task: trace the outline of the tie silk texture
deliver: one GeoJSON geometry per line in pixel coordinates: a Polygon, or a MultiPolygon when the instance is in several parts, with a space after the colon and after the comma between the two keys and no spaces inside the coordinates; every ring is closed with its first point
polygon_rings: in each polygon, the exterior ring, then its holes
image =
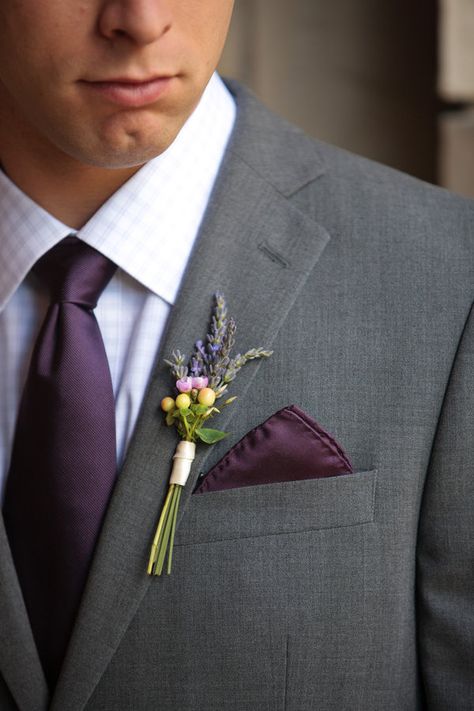
{"type": "Polygon", "coordinates": [[[99,532],[117,474],[114,397],[108,363],[99,327],[93,312],[99,297],[116,270],[116,265],[95,250],[73,236],[68,236],[40,259],[32,270],[51,293],[51,303],[35,345],[19,411],[4,504],[5,523],[14,561],[41,661],[51,692],[56,683],[71,633],[99,532]]]}

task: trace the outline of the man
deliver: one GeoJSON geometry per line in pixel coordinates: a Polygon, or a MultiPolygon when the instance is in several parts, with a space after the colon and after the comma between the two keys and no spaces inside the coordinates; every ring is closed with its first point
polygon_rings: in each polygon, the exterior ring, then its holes
{"type": "MultiPolygon", "coordinates": [[[[0,220],[1,438],[4,519],[0,526],[0,708],[4,711],[129,709],[270,711],[324,709],[458,710],[474,708],[473,649],[474,324],[472,310],[474,207],[468,201],[308,138],[267,111],[244,88],[214,76],[232,11],[232,0],[4,0],[0,9],[0,220]],[[158,404],[173,386],[164,360],[176,347],[188,352],[206,332],[212,295],[222,290],[237,324],[237,349],[261,346],[274,350],[270,360],[249,364],[228,391],[239,398],[215,420],[230,436],[212,447],[201,445],[181,499],[171,575],[149,576],[146,571],[151,540],[166,492],[177,433],[165,425],[158,404]],[[198,481],[249,431],[291,403],[330,432],[351,461],[353,472],[329,478],[300,478],[287,461],[288,480],[192,495],[198,481]],[[47,255],[83,246],[105,275],[98,298],[69,297],[71,283],[59,286],[60,297],[50,297],[64,274],[47,255]],[[52,317],[69,336],[49,375],[66,374],[52,396],[40,397],[32,367],[52,345],[52,317]],[[78,533],[92,542],[82,560],[80,546],[59,566],[55,556],[78,533]],[[118,460],[119,477],[101,482],[108,465],[93,466],[112,445],[118,460]],[[85,369],[76,363],[79,331],[96,351],[85,369]],[[67,492],[58,495],[48,478],[60,453],[67,492]],[[100,514],[85,532],[79,526],[100,498],[100,514]],[[92,409],[101,422],[92,445],[88,436],[92,409]],[[89,465],[96,474],[76,491],[75,485],[89,465]],[[73,438],[66,452],[58,430],[73,438]],[[79,586],[67,588],[80,565],[79,586]],[[111,440],[110,407],[117,431],[111,440]]],[[[288,450],[284,436],[269,457],[275,464],[288,450]]],[[[81,288],[88,290],[89,270],[80,268],[81,288]]],[[[239,456],[248,463],[253,455],[241,445],[239,456]]]]}

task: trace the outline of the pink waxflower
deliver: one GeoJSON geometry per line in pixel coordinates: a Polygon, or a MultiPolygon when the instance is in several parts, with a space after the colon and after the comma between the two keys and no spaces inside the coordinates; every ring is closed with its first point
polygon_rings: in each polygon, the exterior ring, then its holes
{"type": "Polygon", "coordinates": [[[192,380],[192,387],[199,390],[207,387],[208,383],[208,377],[193,377],[192,380]]]}
{"type": "Polygon", "coordinates": [[[188,376],[176,381],[176,386],[179,392],[184,393],[191,391],[193,387],[193,378],[188,376]]]}

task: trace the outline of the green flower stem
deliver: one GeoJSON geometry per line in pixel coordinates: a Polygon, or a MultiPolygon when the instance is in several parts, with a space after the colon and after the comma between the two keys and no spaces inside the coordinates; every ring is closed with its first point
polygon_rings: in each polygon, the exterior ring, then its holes
{"type": "Polygon", "coordinates": [[[182,418],[182,420],[184,423],[185,428],[186,432],[186,439],[189,441],[193,441],[191,435],[188,425],[186,416],[182,418]]]}
{"type": "Polygon", "coordinates": [[[181,493],[183,487],[176,485],[176,489],[177,493],[172,524],[169,549],[168,561],[167,574],[171,574],[171,568],[173,549],[175,533],[176,525],[177,514],[179,506],[180,499],[181,493]]]}
{"type": "Polygon", "coordinates": [[[182,487],[177,484],[170,485],[167,497],[161,513],[156,535],[154,540],[148,570],[148,574],[161,575],[167,550],[169,551],[168,560],[167,573],[171,574],[171,564],[177,516],[182,487]]]}
{"type": "Polygon", "coordinates": [[[189,442],[190,441],[195,441],[196,435],[195,436],[196,429],[199,429],[201,425],[203,420],[203,416],[202,415],[197,417],[191,429],[190,438],[189,442]]]}
{"type": "Polygon", "coordinates": [[[148,567],[148,574],[150,575],[154,573],[154,569],[156,562],[158,553],[158,549],[162,534],[162,530],[164,525],[173,491],[172,492],[173,487],[170,487],[162,510],[153,542],[148,567]]]}
{"type": "Polygon", "coordinates": [[[172,494],[166,517],[166,521],[163,530],[162,538],[159,544],[157,562],[156,564],[155,575],[161,575],[170,537],[170,531],[173,521],[173,517],[175,520],[176,512],[177,489],[180,487],[174,483],[170,487],[172,494]]]}

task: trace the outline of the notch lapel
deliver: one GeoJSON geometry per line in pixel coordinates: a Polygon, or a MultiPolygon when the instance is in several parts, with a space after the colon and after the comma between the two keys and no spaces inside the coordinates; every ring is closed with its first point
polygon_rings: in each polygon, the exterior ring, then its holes
{"type": "MultiPolygon", "coordinates": [[[[151,578],[146,573],[149,552],[159,513],[167,491],[171,459],[177,442],[174,428],[167,428],[159,408],[160,401],[171,386],[169,368],[162,362],[177,346],[189,354],[196,340],[207,332],[213,292],[223,291],[238,326],[237,342],[241,352],[258,345],[270,348],[276,333],[329,240],[326,231],[297,209],[266,179],[258,174],[239,154],[239,146],[246,144],[253,109],[240,106],[242,115],[238,122],[230,148],[163,337],[156,365],[125,462],[110,503],[69,647],[51,706],[51,711],[81,711],[86,705],[112,657],[150,584],[165,588],[169,576],[151,578]]],[[[239,375],[238,400],[219,417],[219,427],[224,429],[230,425],[259,366],[259,362],[247,365],[239,375]]],[[[194,483],[209,454],[209,448],[200,445],[190,478],[181,498],[178,526],[187,506],[194,483]]],[[[295,179],[289,182],[296,188],[295,179]]]]}

